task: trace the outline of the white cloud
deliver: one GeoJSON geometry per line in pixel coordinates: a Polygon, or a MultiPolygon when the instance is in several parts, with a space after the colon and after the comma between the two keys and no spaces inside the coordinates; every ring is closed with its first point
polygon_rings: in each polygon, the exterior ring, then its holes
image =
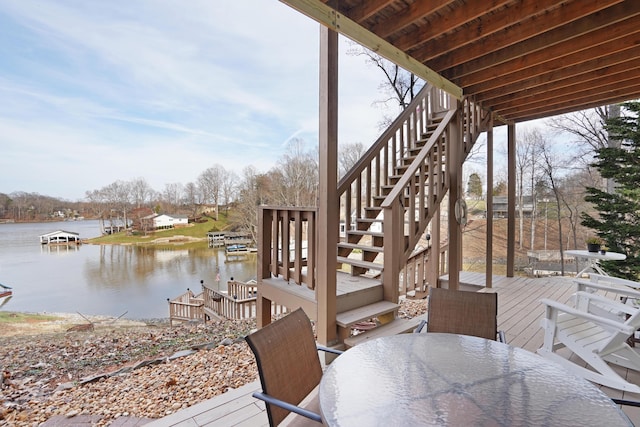
{"type": "MultiPolygon", "coordinates": [[[[312,146],[318,142],[318,24],[279,2],[259,0],[206,0],[183,2],[172,0],[113,0],[108,2],[9,0],[0,2],[0,106],[0,192],[27,191],[74,199],[83,198],[84,192],[107,185],[116,180],[143,177],[158,191],[168,182],[188,182],[216,162],[238,172],[248,163],[263,171],[273,166],[292,136],[302,137],[312,146]]],[[[379,111],[372,106],[382,74],[364,65],[363,59],[345,56],[344,38],[340,66],[340,141],[372,143],[378,135],[379,111]]]]}

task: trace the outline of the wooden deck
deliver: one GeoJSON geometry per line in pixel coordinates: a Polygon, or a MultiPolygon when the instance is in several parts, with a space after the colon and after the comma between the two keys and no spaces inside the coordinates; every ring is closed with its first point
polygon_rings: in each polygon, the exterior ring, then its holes
{"type": "MultiPolygon", "coordinates": [[[[504,330],[509,344],[534,352],[542,345],[543,337],[539,322],[544,313],[544,308],[538,301],[544,297],[567,303],[574,290],[572,279],[563,277],[529,278],[525,277],[508,278],[501,276],[493,276],[493,288],[498,292],[498,325],[500,330],[504,330]]],[[[152,422],[147,426],[156,427],[181,426],[185,427],[206,426],[268,426],[264,404],[251,396],[252,392],[261,389],[259,382],[254,382],[161,419],[152,422]]],[[[482,286],[483,275],[464,272],[461,276],[461,283],[482,286]]],[[[640,394],[626,393],[604,387],[600,388],[611,397],[640,400],[640,394]]],[[[640,408],[624,407],[623,409],[635,425],[640,425],[640,408]]],[[[630,382],[640,383],[640,372],[619,369],[630,382]]]]}

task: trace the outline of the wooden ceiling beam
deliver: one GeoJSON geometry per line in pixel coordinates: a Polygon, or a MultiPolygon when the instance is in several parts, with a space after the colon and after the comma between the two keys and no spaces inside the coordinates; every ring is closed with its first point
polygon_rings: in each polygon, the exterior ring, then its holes
{"type": "Polygon", "coordinates": [[[463,95],[461,88],[389,43],[345,16],[341,13],[329,7],[318,0],[279,0],[284,3],[331,29],[355,41],[419,77],[424,80],[430,82],[433,86],[441,89],[458,99],[462,99],[463,95]]]}
{"type": "Polygon", "coordinates": [[[451,3],[451,0],[432,0],[428,2],[419,2],[413,3],[400,13],[393,14],[392,18],[375,24],[371,27],[371,31],[383,38],[386,38],[399,30],[420,20],[437,11],[451,3]]]}
{"type": "Polygon", "coordinates": [[[564,98],[552,103],[547,102],[542,106],[535,108],[531,108],[524,104],[520,108],[502,111],[496,111],[497,114],[501,114],[507,119],[516,122],[540,117],[540,114],[547,116],[561,114],[568,112],[586,109],[609,104],[622,102],[625,100],[640,98],[640,82],[636,82],[633,86],[612,90],[605,93],[583,93],[581,97],[577,97],[569,99],[564,98]]]}
{"type": "Polygon", "coordinates": [[[558,57],[555,62],[547,62],[528,68],[523,68],[511,73],[502,75],[498,78],[488,79],[476,85],[468,85],[464,78],[460,83],[470,92],[488,100],[505,94],[505,87],[509,87],[508,92],[515,92],[544,83],[565,79],[587,71],[614,66],[635,57],[640,56],[640,32],[634,37],[630,37],[620,40],[614,40],[592,49],[580,51],[563,57],[558,57]],[[589,52],[592,56],[586,56],[589,52]]]}
{"type": "MultiPolygon", "coordinates": [[[[600,85],[603,81],[607,84],[615,84],[617,80],[630,75],[640,77],[640,55],[628,56],[614,65],[608,65],[608,62],[603,62],[600,67],[581,72],[565,73],[563,78],[556,75],[560,73],[550,73],[520,82],[516,85],[511,85],[493,90],[489,92],[476,94],[477,99],[492,105],[500,104],[530,94],[544,98],[547,93],[554,93],[579,83],[594,82],[593,84],[600,85]]],[[[640,46],[634,50],[640,52],[640,46]]],[[[622,57],[618,53],[615,57],[622,57]]]]}
{"type": "MultiPolygon", "coordinates": [[[[559,87],[557,82],[549,86],[552,87],[538,87],[533,90],[529,91],[510,94],[509,99],[505,99],[491,103],[492,107],[497,111],[502,111],[506,109],[514,110],[523,104],[530,108],[535,108],[548,104],[552,104],[557,100],[565,100],[580,96],[585,93],[605,93],[611,90],[612,84],[616,84],[616,88],[623,88],[638,84],[638,80],[640,73],[630,74],[627,72],[621,72],[617,74],[610,74],[605,77],[597,76],[586,77],[576,82],[575,80],[567,80],[565,87],[559,87]]],[[[636,61],[640,65],[640,59],[636,61]]]]}
{"type": "Polygon", "coordinates": [[[600,44],[612,39],[625,36],[625,31],[620,28],[626,23],[627,31],[638,28],[637,14],[640,14],[640,1],[619,4],[594,14],[529,39],[450,68],[446,66],[445,60],[428,62],[432,68],[453,80],[472,74],[479,73],[486,69],[498,66],[502,69],[506,70],[532,66],[537,63],[544,62],[569,52],[585,49],[596,44],[600,44]]]}
{"type": "MultiPolygon", "coordinates": [[[[632,42],[640,30],[637,16],[610,26],[608,31],[599,31],[560,43],[549,46],[547,49],[531,52],[504,63],[498,64],[492,69],[486,68],[460,78],[455,82],[466,87],[489,81],[497,76],[506,76],[526,69],[528,73],[535,67],[541,65],[543,70],[561,69],[564,65],[563,58],[572,52],[585,58],[591,55],[597,55],[599,51],[605,51],[599,46],[618,40],[623,45],[632,42]]],[[[572,60],[580,61],[579,56],[574,56],[572,60]]],[[[448,73],[443,74],[449,77],[448,73]]]]}
{"type": "MultiPolygon", "coordinates": [[[[481,17],[462,28],[458,28],[459,31],[451,31],[456,28],[440,29],[440,33],[446,33],[446,37],[432,38],[424,43],[417,49],[411,50],[411,54],[421,61],[426,62],[443,55],[450,54],[456,54],[455,51],[464,47],[467,52],[467,47],[475,43],[480,45],[479,50],[471,51],[471,55],[484,51],[483,40],[490,40],[499,33],[508,32],[509,27],[513,26],[514,21],[528,20],[552,8],[557,8],[558,0],[542,4],[540,0],[525,0],[516,5],[511,5],[492,14],[481,15],[481,17]]],[[[465,14],[466,6],[460,8],[460,13],[465,14]]],[[[476,2],[478,6],[483,7],[482,2],[476,2]]],[[[476,58],[472,56],[465,60],[476,58]]]]}
{"type": "MultiPolygon", "coordinates": [[[[455,9],[438,19],[432,19],[429,25],[425,25],[413,32],[399,36],[392,41],[394,45],[403,50],[411,51],[428,41],[431,49],[431,43],[437,43],[436,39],[441,40],[443,34],[447,34],[446,40],[451,36],[458,35],[453,30],[480,18],[486,13],[505,6],[515,0],[493,0],[491,1],[481,1],[471,2],[455,9]]],[[[475,32],[473,31],[466,32],[465,36],[473,37],[476,34],[486,31],[483,29],[475,32]]],[[[410,53],[421,61],[420,55],[416,55],[414,51],[410,53]]],[[[416,52],[422,52],[424,48],[419,48],[416,52]]],[[[527,0],[527,2],[534,2],[537,0],[527,0]]],[[[504,21],[501,26],[507,25],[504,21]]],[[[417,2],[421,5],[425,2],[417,2]]]]}
{"type": "Polygon", "coordinates": [[[370,0],[362,2],[360,5],[349,9],[340,8],[340,2],[336,0],[323,1],[331,7],[335,8],[350,17],[353,21],[360,22],[370,18],[384,9],[392,2],[388,0],[370,0]]]}

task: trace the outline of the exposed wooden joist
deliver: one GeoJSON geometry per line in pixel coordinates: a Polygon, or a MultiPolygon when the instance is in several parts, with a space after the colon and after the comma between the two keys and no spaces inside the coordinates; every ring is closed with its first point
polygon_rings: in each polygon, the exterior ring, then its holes
{"type": "Polygon", "coordinates": [[[636,58],[632,60],[613,68],[619,68],[618,73],[605,68],[597,70],[594,72],[577,75],[578,78],[565,79],[561,81],[555,81],[544,85],[534,86],[527,90],[511,93],[491,100],[491,103],[497,111],[514,108],[521,104],[532,106],[536,103],[547,102],[557,99],[566,99],[566,97],[583,92],[606,92],[616,83],[621,87],[625,81],[640,81],[640,58],[636,58]],[[636,67],[638,71],[634,73],[629,73],[627,67],[636,67]]]}
{"type": "MultiPolygon", "coordinates": [[[[473,2],[457,8],[447,19],[435,23],[422,31],[419,36],[424,42],[416,50],[409,42],[409,35],[400,38],[393,44],[404,49],[410,49],[412,55],[423,62],[470,44],[481,39],[489,37],[493,34],[510,26],[515,12],[513,7],[498,10],[492,14],[485,14],[487,12],[513,2],[514,1],[494,1],[489,4],[482,2],[473,2]],[[452,28],[458,28],[465,25],[460,31],[451,31],[452,28]],[[473,20],[468,19],[466,15],[470,15],[473,20]],[[447,33],[443,38],[437,36],[447,33]]],[[[538,0],[524,0],[517,5],[518,16],[530,17],[540,13],[540,5],[538,0]]]]}
{"type": "Polygon", "coordinates": [[[462,89],[449,80],[448,80],[375,34],[359,25],[339,12],[332,9],[318,0],[279,0],[284,3],[331,29],[355,41],[414,74],[420,78],[445,91],[458,99],[462,99],[463,95],[462,89]]]}
{"type": "MultiPolygon", "coordinates": [[[[596,13],[621,0],[582,0],[574,3],[564,3],[558,6],[557,10],[547,11],[538,10],[538,14],[533,13],[535,9],[531,5],[531,15],[517,25],[506,25],[509,21],[503,19],[503,29],[494,33],[488,33],[482,25],[481,32],[482,37],[460,49],[452,45],[449,36],[434,48],[439,57],[435,59],[433,63],[437,70],[444,70],[490,54],[507,53],[518,55],[525,51],[537,50],[548,46],[568,37],[576,37],[582,33],[593,31],[599,21],[596,13]]],[[[494,26],[501,25],[497,21],[494,26]]]]}
{"type": "MultiPolygon", "coordinates": [[[[609,31],[598,31],[591,34],[585,34],[579,37],[549,46],[544,50],[536,50],[502,63],[494,69],[486,67],[460,79],[465,87],[488,81],[496,78],[496,72],[501,77],[529,68],[544,64],[543,69],[549,70],[561,68],[565,64],[561,61],[570,51],[579,54],[584,50],[583,59],[589,56],[596,56],[595,52],[606,53],[600,46],[619,39],[621,43],[634,43],[635,36],[640,30],[637,25],[638,17],[634,17],[617,23],[616,25],[612,25],[609,31]]],[[[640,1],[638,9],[640,13],[640,1]]]]}
{"type": "MultiPolygon", "coordinates": [[[[640,12],[640,2],[634,2],[630,4],[620,4],[595,14],[580,19],[569,25],[561,27],[483,56],[460,65],[449,68],[447,59],[438,59],[431,62],[431,66],[437,71],[441,71],[451,79],[455,79],[472,74],[478,74],[482,71],[498,66],[506,71],[518,69],[525,63],[531,65],[552,60],[558,55],[563,55],[569,52],[588,48],[615,38],[625,37],[625,31],[620,27],[625,26],[629,30],[638,29],[637,16],[640,12]]],[[[479,81],[475,81],[468,84],[473,84],[479,81]]]]}
{"type": "Polygon", "coordinates": [[[640,57],[640,33],[638,33],[638,43],[634,42],[632,38],[626,38],[622,40],[615,40],[598,47],[598,54],[592,49],[585,51],[581,51],[559,58],[564,66],[560,68],[556,67],[551,68],[552,64],[548,63],[539,64],[530,68],[525,68],[512,73],[503,75],[498,79],[489,80],[477,85],[468,86],[469,91],[476,94],[478,98],[487,101],[500,97],[507,93],[513,93],[544,84],[567,79],[573,79],[582,74],[612,67],[625,63],[631,58],[640,57]],[[505,91],[505,86],[509,86],[509,91],[505,91]],[[591,52],[591,57],[586,55],[591,52]]]}
{"type": "Polygon", "coordinates": [[[617,100],[632,99],[637,98],[640,94],[640,83],[636,79],[631,82],[625,81],[621,87],[616,86],[616,88],[605,92],[596,92],[587,90],[583,92],[572,95],[570,99],[565,96],[552,101],[548,100],[543,103],[537,103],[533,106],[524,104],[520,105],[516,108],[507,109],[503,111],[497,111],[498,114],[508,114],[509,118],[533,115],[537,112],[547,110],[552,111],[557,110],[561,110],[575,106],[580,106],[586,104],[604,105],[610,103],[612,99],[617,100]]]}
{"type": "Polygon", "coordinates": [[[428,7],[425,8],[423,4],[418,3],[414,3],[407,8],[401,13],[395,14],[393,18],[376,24],[372,26],[371,31],[377,34],[381,37],[385,38],[402,28],[428,16],[445,6],[451,3],[451,0],[433,0],[428,2],[428,7]]]}
{"type": "MultiPolygon", "coordinates": [[[[367,19],[384,9],[389,4],[388,0],[370,0],[363,2],[359,5],[348,10],[349,15],[351,19],[357,22],[367,19]]],[[[328,2],[330,6],[333,6],[332,3],[337,3],[338,7],[340,4],[336,1],[328,2]]],[[[344,9],[337,7],[341,12],[344,9]]]]}

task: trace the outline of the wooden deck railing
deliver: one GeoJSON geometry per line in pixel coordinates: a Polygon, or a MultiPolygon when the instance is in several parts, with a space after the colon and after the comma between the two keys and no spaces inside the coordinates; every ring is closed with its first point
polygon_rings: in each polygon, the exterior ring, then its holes
{"type": "Polygon", "coordinates": [[[259,221],[260,243],[258,263],[258,273],[263,279],[280,276],[286,281],[292,281],[298,285],[305,285],[311,290],[315,289],[316,243],[316,220],[317,208],[276,207],[262,207],[260,209],[259,221]]]}
{"type": "Polygon", "coordinates": [[[440,245],[438,252],[438,256],[434,257],[435,246],[429,246],[419,250],[410,256],[402,270],[402,278],[400,291],[400,295],[408,295],[413,294],[417,296],[421,294],[426,295],[428,285],[436,287],[439,276],[448,273],[447,266],[447,261],[448,245],[440,245]]]}
{"type": "MultiPolygon", "coordinates": [[[[190,290],[171,301],[168,298],[170,325],[175,321],[189,321],[196,320],[205,321],[207,312],[217,317],[235,320],[254,318],[256,314],[257,286],[254,280],[246,283],[237,281],[228,281],[226,292],[211,289],[202,282],[202,292],[196,295],[190,290]]],[[[277,304],[273,304],[272,315],[278,315],[288,312],[287,308],[277,304]]]]}
{"type": "Polygon", "coordinates": [[[235,294],[228,294],[211,289],[205,286],[203,290],[205,307],[217,316],[229,319],[239,320],[251,318],[255,317],[256,313],[256,302],[257,288],[253,286],[254,291],[244,290],[241,295],[235,294]]]}
{"type": "Polygon", "coordinates": [[[169,312],[170,326],[172,326],[175,320],[179,321],[204,320],[204,304],[205,304],[202,293],[195,295],[189,288],[185,293],[172,300],[167,299],[169,306],[169,312]]]}

